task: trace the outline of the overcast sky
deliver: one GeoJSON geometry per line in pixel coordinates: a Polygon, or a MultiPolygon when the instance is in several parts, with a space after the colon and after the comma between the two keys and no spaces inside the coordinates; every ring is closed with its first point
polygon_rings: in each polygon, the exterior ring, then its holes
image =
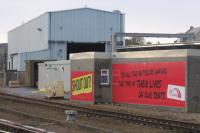
{"type": "Polygon", "coordinates": [[[111,11],[116,10],[120,10],[125,14],[126,32],[148,32],[173,33],[184,32],[191,26],[196,26],[194,27],[200,26],[200,0],[0,0],[0,42],[7,42],[7,32],[12,29],[33,18],[45,12],[50,11],[70,9],[83,7],[88,6],[86,7],[101,9],[111,11]]]}

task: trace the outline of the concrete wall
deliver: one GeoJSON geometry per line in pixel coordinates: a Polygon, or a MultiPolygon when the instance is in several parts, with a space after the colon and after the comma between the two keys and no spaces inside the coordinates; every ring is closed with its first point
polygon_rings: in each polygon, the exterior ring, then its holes
{"type": "Polygon", "coordinates": [[[34,71],[34,62],[32,61],[26,61],[25,64],[26,64],[25,71],[25,86],[30,87],[34,87],[35,85],[33,84],[35,84],[34,80],[35,78],[34,74],[35,76],[34,71]]]}
{"type": "MultiPolygon", "coordinates": [[[[80,59],[82,60],[71,58],[70,56],[71,60],[71,82],[73,79],[72,73],[75,72],[92,72],[93,74],[94,70],[94,60],[92,59],[80,59]]],[[[80,101],[90,103],[94,103],[95,100],[94,99],[95,90],[94,86],[94,82],[92,82],[92,93],[91,95],[93,96],[88,96],[82,100],[80,101]],[[91,100],[86,100],[88,99],[93,99],[91,100]]],[[[71,86],[71,97],[70,99],[72,100],[79,101],[81,100],[74,98],[76,99],[72,99],[72,84],[71,86]]],[[[94,74],[91,76],[93,77],[92,81],[94,81],[94,74]]],[[[83,97],[81,96],[77,95],[80,97],[83,97]]],[[[82,95],[81,93],[80,95],[82,95]]]]}
{"type": "MultiPolygon", "coordinates": [[[[149,108],[150,107],[162,108],[172,110],[176,110],[190,112],[200,112],[200,86],[199,82],[200,78],[200,68],[199,70],[200,62],[200,50],[196,49],[185,49],[183,50],[164,50],[158,51],[160,50],[150,51],[127,52],[119,53],[113,53],[112,62],[112,64],[121,63],[121,64],[128,63],[157,62],[166,62],[182,61],[186,62],[185,75],[185,85],[186,89],[185,96],[185,108],[168,107],[164,107],[151,105],[142,105],[132,104],[132,106],[136,106],[145,107],[149,108]]],[[[175,69],[179,69],[178,67],[175,69]]]]}
{"type": "Polygon", "coordinates": [[[100,77],[101,69],[110,69],[110,55],[111,54],[107,53],[91,52],[88,52],[84,53],[70,54],[71,64],[71,72],[78,71],[91,71],[94,73],[93,78],[94,82],[93,83],[93,103],[105,102],[110,103],[111,101],[111,92],[110,85],[100,85],[100,77]]]}
{"type": "Polygon", "coordinates": [[[187,71],[188,69],[187,84],[188,91],[187,94],[188,92],[187,99],[187,111],[192,112],[200,112],[200,83],[199,85],[200,77],[200,68],[199,70],[200,62],[200,55],[199,57],[189,56],[188,57],[188,66],[187,71]]]}
{"type": "Polygon", "coordinates": [[[101,59],[95,58],[94,61],[94,84],[95,92],[94,96],[96,104],[97,103],[111,103],[112,101],[112,97],[111,93],[112,95],[111,84],[112,84],[111,81],[111,59],[108,57],[107,59],[103,59],[99,58],[101,59]],[[101,85],[101,69],[108,69],[109,71],[109,85],[101,85]]]}
{"type": "MultiPolygon", "coordinates": [[[[71,54],[70,59],[71,57],[71,71],[94,71],[94,90],[93,95],[94,99],[93,103],[103,102],[101,103],[108,102],[112,102],[112,96],[113,98],[112,89],[112,76],[110,76],[110,85],[104,86],[100,85],[100,73],[101,69],[110,69],[110,75],[112,75],[112,64],[138,64],[159,63],[157,62],[163,63],[167,63],[165,62],[171,63],[182,62],[184,63],[184,67],[185,79],[183,79],[185,92],[184,102],[184,106],[180,107],[172,106],[161,106],[153,104],[128,104],[134,107],[134,106],[138,106],[144,108],[149,108],[153,107],[156,108],[160,108],[168,110],[172,110],[188,112],[200,112],[200,86],[199,82],[200,78],[200,68],[199,70],[200,62],[200,50],[196,49],[184,49],[180,50],[163,50],[145,51],[123,52],[113,53],[110,55],[105,53],[91,52],[83,53],[71,54]]],[[[179,69],[178,67],[174,66],[171,70],[175,71],[179,69]]],[[[175,82],[179,82],[178,79],[174,78],[175,82]]],[[[175,75],[170,78],[176,77],[178,75],[175,75]]],[[[127,105],[128,103],[122,103],[127,105]]]]}
{"type": "MultiPolygon", "coordinates": [[[[183,61],[187,63],[187,50],[155,50],[153,51],[141,51],[127,52],[123,52],[113,53],[112,58],[112,64],[123,64],[136,63],[140,63],[163,62],[174,62],[183,61]]],[[[150,107],[161,108],[173,110],[178,110],[183,111],[187,110],[187,105],[186,106],[185,108],[180,108],[163,106],[149,105],[135,104],[131,104],[132,106],[147,107],[147,108],[150,107]]],[[[187,81],[185,85],[186,87],[186,93],[187,91],[187,81]]],[[[186,74],[187,74],[187,70],[185,70],[186,74]]],[[[126,104],[128,104],[128,100],[127,103],[123,103],[126,104]]],[[[187,100],[186,99],[186,104],[187,104],[187,100]]],[[[187,79],[187,75],[186,76],[187,79]]]]}
{"type": "Polygon", "coordinates": [[[187,62],[188,60],[187,71],[187,89],[187,111],[190,112],[200,112],[200,83],[199,85],[200,77],[200,51],[198,50],[188,50],[188,55],[187,62]]]}

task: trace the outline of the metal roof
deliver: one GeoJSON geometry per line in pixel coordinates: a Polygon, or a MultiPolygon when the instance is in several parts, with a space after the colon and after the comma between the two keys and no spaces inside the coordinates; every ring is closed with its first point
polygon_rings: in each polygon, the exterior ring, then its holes
{"type": "Polygon", "coordinates": [[[104,10],[91,8],[85,7],[81,8],[70,9],[64,10],[54,11],[50,11],[51,13],[62,12],[70,11],[83,10],[90,10],[97,11],[110,13],[123,14],[122,12],[118,10],[108,11],[106,11],[104,10]]]}
{"type": "Polygon", "coordinates": [[[147,46],[143,45],[144,46],[139,45],[134,47],[132,47],[118,48],[117,51],[120,52],[135,51],[142,51],[157,50],[161,50],[176,49],[200,49],[200,47],[199,43],[195,44],[185,44],[181,43],[179,44],[166,44],[162,45],[164,44],[156,45],[145,45],[147,46]]]}
{"type": "Polygon", "coordinates": [[[131,37],[151,37],[166,38],[184,38],[182,37],[192,38],[193,36],[193,34],[191,33],[175,34],[163,33],[115,33],[116,36],[131,37]]]}

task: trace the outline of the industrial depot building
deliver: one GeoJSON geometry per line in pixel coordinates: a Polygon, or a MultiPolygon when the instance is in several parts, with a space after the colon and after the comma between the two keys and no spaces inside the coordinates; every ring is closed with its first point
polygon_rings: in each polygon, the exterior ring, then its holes
{"type": "Polygon", "coordinates": [[[200,41],[200,28],[195,28],[191,27],[186,33],[174,34],[146,33],[125,33],[125,21],[124,14],[117,10],[111,12],[87,8],[80,8],[71,10],[48,12],[12,30],[8,34],[8,70],[17,70],[17,79],[21,83],[28,87],[36,87],[40,90],[46,89],[50,97],[60,96],[73,101],[78,101],[90,103],[111,103],[147,106],[190,112],[199,112],[200,108],[199,104],[200,94],[198,81],[200,77],[200,71],[199,67],[200,61],[200,46],[198,41],[200,41]],[[152,37],[179,38],[179,43],[168,45],[152,45],[128,48],[124,48],[124,37],[152,37]]]}
{"type": "MultiPolygon", "coordinates": [[[[69,53],[92,51],[97,51],[101,52],[110,51],[111,49],[110,40],[111,42],[111,36],[113,32],[125,32],[125,16],[120,11],[116,10],[112,12],[94,9],[88,8],[78,8],[80,9],[65,10],[61,11],[49,12],[45,13],[38,17],[8,32],[8,69],[10,70],[25,71],[25,60],[62,60],[69,59],[69,53]]],[[[118,39],[118,44],[123,46],[123,39],[122,37],[118,39]]]]}

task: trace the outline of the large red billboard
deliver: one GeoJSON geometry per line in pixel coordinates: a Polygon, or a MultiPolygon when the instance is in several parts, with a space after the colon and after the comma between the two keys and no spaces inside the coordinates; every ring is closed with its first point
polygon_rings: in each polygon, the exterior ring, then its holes
{"type": "Polygon", "coordinates": [[[146,63],[139,63],[117,64],[112,64],[112,99],[114,103],[118,103],[139,104],[155,105],[162,106],[170,106],[180,108],[185,108],[185,69],[186,62],[150,62],[146,63]]]}
{"type": "Polygon", "coordinates": [[[89,71],[73,71],[75,72],[71,72],[71,100],[88,101],[93,101],[93,72],[89,71]]]}

